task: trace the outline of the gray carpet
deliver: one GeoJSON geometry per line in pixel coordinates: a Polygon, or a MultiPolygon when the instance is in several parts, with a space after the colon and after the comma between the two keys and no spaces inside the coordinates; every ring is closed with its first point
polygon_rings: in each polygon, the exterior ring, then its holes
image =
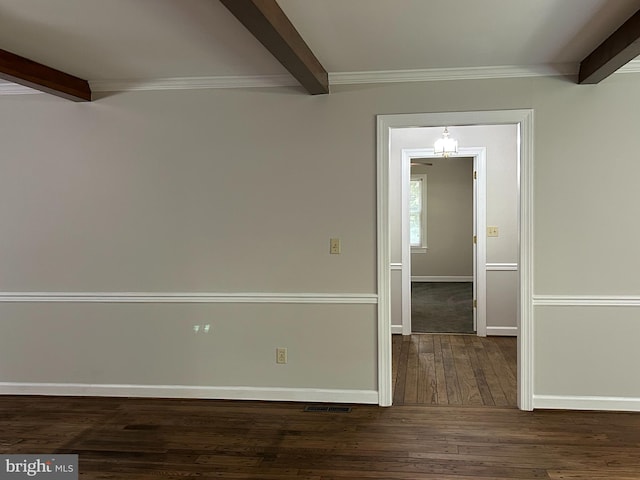
{"type": "Polygon", "coordinates": [[[474,333],[473,326],[473,284],[469,282],[449,282],[445,283],[431,282],[412,282],[412,294],[411,298],[412,304],[411,312],[412,318],[412,332],[417,333],[474,333]]]}

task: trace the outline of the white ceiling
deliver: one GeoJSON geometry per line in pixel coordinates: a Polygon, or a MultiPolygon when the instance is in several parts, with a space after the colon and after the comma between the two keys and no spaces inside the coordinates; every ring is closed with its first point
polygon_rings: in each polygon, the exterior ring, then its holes
{"type": "Polygon", "coordinates": [[[280,5],[328,71],[334,72],[517,65],[534,65],[579,62],[637,10],[640,4],[637,0],[376,0],[323,0],[319,1],[277,0],[280,5]]]}
{"type": "MultiPolygon", "coordinates": [[[[536,66],[554,64],[576,64],[640,7],[639,0],[277,0],[328,72],[392,71],[399,70],[507,66],[536,66]]],[[[249,76],[280,75],[287,72],[217,0],[0,0],[0,48],[4,49],[92,81],[123,79],[157,79],[183,77],[249,76]]]]}

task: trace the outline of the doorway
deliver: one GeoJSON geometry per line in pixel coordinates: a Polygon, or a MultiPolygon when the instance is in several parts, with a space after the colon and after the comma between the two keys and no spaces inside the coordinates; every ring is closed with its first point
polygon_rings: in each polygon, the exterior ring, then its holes
{"type": "Polygon", "coordinates": [[[490,125],[513,124],[518,126],[518,211],[519,215],[518,230],[518,284],[517,331],[518,341],[517,392],[519,409],[532,410],[532,369],[533,365],[532,332],[532,217],[533,157],[533,110],[508,110],[428,114],[378,115],[378,157],[377,204],[378,232],[378,360],[379,404],[385,407],[392,404],[391,325],[391,272],[398,269],[398,264],[391,264],[390,237],[392,231],[389,212],[390,188],[392,181],[390,139],[392,130],[414,127],[435,127],[445,125],[490,125]]]}
{"type": "Polygon", "coordinates": [[[411,160],[410,196],[409,200],[410,230],[409,238],[411,251],[410,260],[411,287],[410,291],[411,303],[410,317],[411,333],[443,333],[476,334],[476,325],[474,311],[474,218],[475,206],[473,186],[474,182],[474,158],[457,156],[415,159],[411,160]]]}
{"type": "MultiPolygon", "coordinates": [[[[471,275],[442,275],[443,270],[437,271],[440,275],[429,275],[427,280],[450,282],[471,282],[471,302],[472,330],[480,336],[486,336],[486,237],[477,233],[486,231],[486,147],[460,147],[458,151],[458,157],[463,163],[472,162],[469,177],[471,184],[471,210],[472,214],[471,229],[467,241],[471,248],[471,275]]],[[[401,163],[401,176],[400,195],[402,220],[401,225],[401,242],[402,247],[400,269],[402,278],[401,283],[402,306],[401,311],[401,331],[403,335],[409,335],[413,332],[411,316],[412,306],[411,300],[412,284],[412,251],[418,251],[425,255],[429,255],[428,250],[429,229],[425,229],[426,242],[417,249],[411,245],[410,194],[410,181],[412,164],[425,159],[433,167],[439,162],[453,161],[453,159],[444,159],[435,153],[434,148],[402,148],[401,163]]],[[[445,245],[440,250],[436,249],[434,254],[440,256],[449,249],[445,245]]],[[[444,236],[440,242],[445,243],[450,241],[444,236]]],[[[461,239],[460,247],[464,248],[465,240],[461,239]]],[[[416,280],[420,280],[418,275],[416,280]]]]}

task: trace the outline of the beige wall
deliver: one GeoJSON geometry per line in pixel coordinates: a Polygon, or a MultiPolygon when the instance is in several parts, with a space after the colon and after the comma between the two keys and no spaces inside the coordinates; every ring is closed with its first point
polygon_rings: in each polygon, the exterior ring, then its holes
{"type": "Polygon", "coordinates": [[[2,382],[21,382],[146,385],[214,386],[239,386],[368,390],[376,387],[375,305],[184,304],[52,304],[2,304],[3,332],[0,341],[3,361],[0,365],[2,382]],[[276,347],[287,347],[288,363],[282,366],[275,363],[276,347]],[[194,334],[193,325],[211,326],[209,333],[194,334]],[[327,355],[327,344],[334,354],[327,355]]]}
{"type": "MultiPolygon", "coordinates": [[[[487,225],[499,226],[499,237],[487,238],[487,263],[510,263],[517,262],[518,252],[518,214],[517,129],[516,125],[493,125],[489,126],[450,126],[449,131],[454,138],[458,139],[461,147],[486,147],[487,225]]],[[[391,208],[394,212],[398,209],[401,168],[402,149],[411,148],[432,148],[435,141],[442,136],[442,128],[407,128],[392,130],[391,136],[392,140],[391,153],[392,162],[395,167],[390,173],[391,193],[391,208]]],[[[401,219],[395,213],[392,217],[392,259],[400,261],[401,243],[399,236],[401,229],[401,219]]]]}
{"type": "Polygon", "coordinates": [[[455,158],[441,159],[435,158],[428,160],[431,166],[411,166],[411,174],[427,174],[427,251],[423,253],[411,253],[411,276],[473,276],[473,245],[471,240],[473,233],[473,158],[455,158]]]}
{"type": "MultiPolygon", "coordinates": [[[[580,304],[580,296],[639,295],[637,244],[640,164],[632,153],[640,148],[633,126],[640,124],[640,83],[636,74],[614,76],[597,86],[578,86],[564,77],[440,82],[333,87],[331,96],[312,97],[292,89],[203,90],[115,94],[84,106],[43,95],[0,97],[0,288],[6,292],[102,291],[376,293],[375,114],[530,108],[535,109],[534,286],[535,295],[557,295],[580,304]],[[343,255],[328,256],[328,239],[337,236],[343,239],[343,255]]],[[[185,331],[191,327],[192,305],[156,305],[146,311],[128,302],[112,308],[97,303],[56,305],[7,302],[0,304],[0,375],[5,382],[38,382],[46,378],[38,369],[45,368],[47,382],[144,382],[268,386],[376,389],[375,307],[370,305],[302,305],[274,310],[271,306],[202,309],[196,317],[211,320],[215,340],[195,349],[185,331]],[[299,354],[287,376],[274,366],[274,344],[284,341],[299,354]],[[144,363],[169,349],[180,364],[166,370],[144,363]]],[[[631,384],[640,355],[629,339],[637,337],[638,307],[615,307],[588,307],[571,304],[564,306],[535,306],[535,393],[547,395],[640,396],[631,384]],[[594,370],[592,348],[597,341],[599,368],[594,370]]],[[[509,261],[509,257],[495,256],[490,261],[509,261]]]]}
{"type": "Polygon", "coordinates": [[[2,98],[1,218],[9,226],[0,246],[0,264],[11,274],[0,276],[1,291],[310,292],[373,292],[375,287],[374,176],[369,160],[360,155],[346,162],[332,150],[352,151],[342,129],[330,126],[336,108],[327,109],[330,99],[249,90],[233,91],[153,92],[117,95],[89,104],[76,104],[41,95],[2,98]],[[329,256],[329,238],[341,237],[342,255],[329,256]],[[312,132],[319,129],[335,139],[330,146],[312,132]],[[304,130],[299,128],[300,117],[310,117],[304,130]]]}

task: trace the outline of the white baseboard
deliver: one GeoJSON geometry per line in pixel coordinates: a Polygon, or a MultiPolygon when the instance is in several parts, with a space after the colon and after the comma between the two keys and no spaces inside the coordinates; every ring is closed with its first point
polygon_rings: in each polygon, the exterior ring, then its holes
{"type": "Polygon", "coordinates": [[[518,327],[495,327],[487,326],[486,329],[487,336],[518,336],[518,327]]]}
{"type": "Polygon", "coordinates": [[[112,384],[96,385],[90,384],[36,383],[13,383],[1,382],[0,387],[0,395],[37,395],[60,396],[90,396],[123,397],[182,398],[279,401],[348,403],[369,404],[378,404],[378,392],[374,390],[356,390],[292,388],[251,387],[239,386],[217,387],[166,385],[124,385],[112,384]]]}
{"type": "Polygon", "coordinates": [[[412,282],[473,282],[473,276],[412,276],[411,279],[412,282]]]}
{"type": "Polygon", "coordinates": [[[391,328],[391,333],[394,334],[403,334],[403,326],[401,325],[392,325],[391,328]]]}
{"type": "Polygon", "coordinates": [[[617,411],[627,411],[640,412],[640,398],[628,397],[612,397],[590,396],[566,396],[544,395],[533,395],[533,405],[534,409],[551,409],[584,410],[617,411]]]}

